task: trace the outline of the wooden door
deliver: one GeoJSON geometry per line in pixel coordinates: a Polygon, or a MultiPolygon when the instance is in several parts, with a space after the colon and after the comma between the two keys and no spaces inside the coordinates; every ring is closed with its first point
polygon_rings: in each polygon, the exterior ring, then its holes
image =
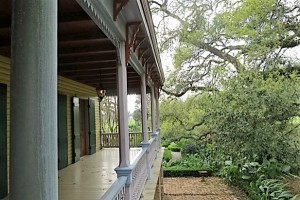
{"type": "Polygon", "coordinates": [[[58,95],[58,169],[61,169],[67,166],[68,164],[68,141],[67,122],[67,96],[65,95],[58,95]]]}
{"type": "Polygon", "coordinates": [[[80,156],[83,156],[88,154],[88,139],[89,141],[88,134],[88,105],[87,100],[84,100],[80,99],[80,156]]]}
{"type": "Polygon", "coordinates": [[[96,133],[95,116],[95,101],[90,99],[89,100],[89,107],[88,105],[89,111],[88,109],[89,119],[88,121],[89,125],[89,153],[90,155],[95,153],[96,151],[96,133]]]}
{"type": "Polygon", "coordinates": [[[0,84],[0,199],[1,199],[7,196],[8,192],[7,179],[7,86],[4,84],[0,84]]]}
{"type": "Polygon", "coordinates": [[[80,123],[79,102],[79,98],[75,97],[73,97],[73,118],[72,122],[73,134],[72,136],[73,140],[73,163],[74,163],[80,160],[80,123]]]}

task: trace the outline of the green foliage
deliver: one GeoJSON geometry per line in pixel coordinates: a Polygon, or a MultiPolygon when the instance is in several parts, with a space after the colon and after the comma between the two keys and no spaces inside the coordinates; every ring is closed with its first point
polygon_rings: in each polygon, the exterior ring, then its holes
{"type": "Polygon", "coordinates": [[[290,192],[287,189],[283,183],[276,179],[267,179],[266,180],[264,176],[262,176],[254,183],[256,184],[251,184],[250,197],[253,199],[272,200],[276,199],[289,200],[295,200],[299,199],[298,195],[294,195],[290,192]]]}
{"type": "Polygon", "coordinates": [[[166,148],[171,144],[171,140],[170,139],[162,138],[161,144],[162,143],[161,145],[163,145],[161,146],[166,148]]]}
{"type": "MultiPolygon", "coordinates": [[[[163,175],[164,173],[164,177],[189,177],[187,176],[197,177],[204,176],[202,175],[198,172],[204,170],[202,169],[193,169],[181,167],[182,168],[172,169],[165,169],[164,167],[163,175]]],[[[210,175],[210,171],[206,171],[208,172],[207,175],[210,175]]]]}
{"type": "Polygon", "coordinates": [[[177,144],[173,142],[168,146],[168,149],[174,152],[180,152],[181,150],[181,146],[180,146],[177,144]]]}
{"type": "Polygon", "coordinates": [[[293,197],[282,197],[288,193],[274,180],[286,172],[296,173],[299,168],[299,129],[294,128],[300,125],[297,119],[299,115],[300,83],[294,71],[299,71],[299,64],[290,64],[284,53],[286,49],[299,46],[300,29],[299,22],[299,0],[244,0],[240,1],[230,0],[213,1],[207,0],[175,1],[167,1],[159,0],[153,4],[157,12],[161,12],[164,19],[173,18],[173,27],[166,20],[161,23],[164,36],[161,45],[175,51],[173,62],[176,68],[170,75],[163,88],[166,93],[178,97],[188,94],[187,99],[164,98],[161,104],[161,129],[164,138],[177,143],[182,141],[181,152],[183,157],[180,161],[165,163],[166,167],[178,168],[193,165],[199,167],[206,164],[214,171],[220,170],[220,174],[229,182],[245,189],[252,199],[288,199],[293,197]],[[226,160],[230,160],[231,164],[224,165],[226,160]]]}
{"type": "Polygon", "coordinates": [[[168,162],[170,161],[172,157],[171,152],[172,151],[168,149],[164,149],[163,160],[163,161],[168,162]]]}
{"type": "Polygon", "coordinates": [[[278,178],[283,173],[289,172],[290,166],[283,165],[274,160],[270,161],[266,161],[262,164],[255,162],[248,162],[242,165],[238,164],[233,164],[231,163],[223,167],[219,174],[229,183],[232,184],[237,185],[247,193],[250,199],[258,200],[262,199],[266,200],[281,199],[297,199],[297,197],[291,194],[285,186],[286,185],[282,184],[278,178]]]}
{"type": "Polygon", "coordinates": [[[200,146],[199,142],[192,140],[188,140],[190,141],[183,144],[181,153],[184,155],[192,155],[197,153],[200,152],[201,148],[200,150],[200,146]]]}
{"type": "Polygon", "coordinates": [[[129,117],[128,124],[129,128],[129,132],[137,132],[141,131],[141,124],[137,121],[131,117],[129,117]]]}
{"type": "Polygon", "coordinates": [[[205,160],[201,160],[197,154],[193,155],[191,155],[187,156],[175,161],[165,162],[163,166],[164,166],[164,169],[177,169],[177,170],[181,169],[200,170],[206,170],[210,171],[212,170],[210,165],[205,160]]]}
{"type": "Polygon", "coordinates": [[[229,156],[237,160],[241,160],[256,161],[260,163],[264,160],[276,159],[284,163],[294,162],[299,153],[294,144],[293,138],[291,136],[291,120],[299,114],[299,107],[297,104],[300,93],[299,80],[295,77],[287,78],[274,74],[266,78],[260,72],[254,71],[248,71],[224,82],[224,90],[208,97],[208,100],[203,103],[203,106],[209,115],[206,119],[206,125],[214,128],[218,134],[215,141],[218,145],[220,152],[223,152],[225,156],[229,156]]]}
{"type": "Polygon", "coordinates": [[[180,141],[180,138],[193,137],[197,139],[202,133],[207,131],[207,127],[205,125],[201,125],[192,127],[197,123],[203,119],[205,114],[203,110],[200,106],[199,102],[201,102],[202,96],[191,96],[184,101],[179,99],[163,99],[160,104],[160,109],[161,131],[163,139],[167,139],[175,142],[180,141]]]}

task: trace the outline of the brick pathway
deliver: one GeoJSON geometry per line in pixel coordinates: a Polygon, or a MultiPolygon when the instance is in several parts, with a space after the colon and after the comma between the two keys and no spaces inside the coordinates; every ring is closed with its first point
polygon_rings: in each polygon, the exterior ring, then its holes
{"type": "Polygon", "coordinates": [[[181,178],[178,177],[174,178],[164,178],[164,200],[242,200],[246,199],[244,195],[239,191],[226,185],[221,179],[215,177],[211,177],[205,178],[205,182],[201,181],[201,178],[192,177],[190,178],[181,178]]]}

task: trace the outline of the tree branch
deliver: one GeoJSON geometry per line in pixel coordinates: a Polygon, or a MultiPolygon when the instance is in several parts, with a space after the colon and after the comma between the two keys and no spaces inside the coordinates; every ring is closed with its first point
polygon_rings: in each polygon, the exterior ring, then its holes
{"type": "Polygon", "coordinates": [[[194,41],[192,44],[197,47],[200,48],[204,49],[224,60],[227,61],[232,64],[236,68],[237,72],[240,72],[245,70],[244,66],[242,65],[236,57],[232,56],[231,55],[224,52],[214,47],[209,44],[199,41],[194,41]]]}
{"type": "Polygon", "coordinates": [[[177,97],[180,97],[187,93],[189,91],[193,91],[191,92],[199,91],[212,92],[219,91],[215,88],[210,87],[194,86],[190,86],[192,87],[187,87],[182,90],[182,91],[178,93],[166,90],[167,89],[162,88],[160,89],[164,92],[169,95],[177,97]]]}

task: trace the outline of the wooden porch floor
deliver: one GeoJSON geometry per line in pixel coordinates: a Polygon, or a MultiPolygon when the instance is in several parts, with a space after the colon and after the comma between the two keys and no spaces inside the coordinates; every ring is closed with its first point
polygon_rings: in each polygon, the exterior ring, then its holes
{"type": "MultiPolygon", "coordinates": [[[[119,161],[119,148],[110,148],[108,149],[103,149],[92,155],[82,157],[80,161],[65,168],[59,171],[59,200],[96,200],[100,198],[107,190],[113,183],[117,178],[117,176],[114,170],[118,165],[119,161]]],[[[142,148],[130,148],[130,159],[131,163],[138,154],[142,148]]]]}
{"type": "MultiPolygon", "coordinates": [[[[114,182],[118,178],[114,170],[118,166],[119,160],[119,148],[109,148],[103,149],[95,153],[95,154],[82,157],[77,163],[70,165],[63,169],[58,172],[59,176],[58,184],[59,186],[59,200],[98,200],[114,182]]],[[[130,148],[130,162],[132,163],[138,154],[141,150],[141,148],[130,148]]],[[[7,200],[10,198],[8,197],[3,200],[7,200]]]]}

